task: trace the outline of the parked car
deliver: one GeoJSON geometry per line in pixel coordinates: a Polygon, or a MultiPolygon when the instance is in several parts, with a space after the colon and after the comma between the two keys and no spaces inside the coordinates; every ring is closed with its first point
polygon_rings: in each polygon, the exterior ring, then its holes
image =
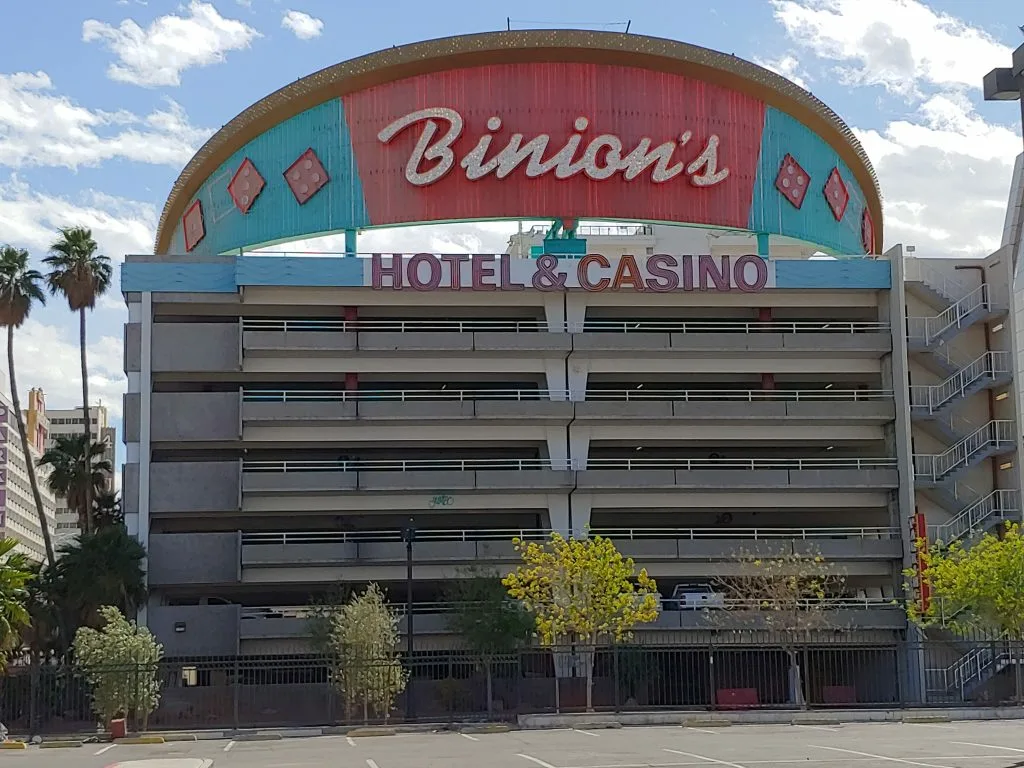
{"type": "Polygon", "coordinates": [[[665,606],[667,610],[697,610],[705,608],[715,608],[724,606],[725,598],[724,594],[715,591],[711,585],[705,584],[679,584],[675,586],[671,595],[665,606]]]}

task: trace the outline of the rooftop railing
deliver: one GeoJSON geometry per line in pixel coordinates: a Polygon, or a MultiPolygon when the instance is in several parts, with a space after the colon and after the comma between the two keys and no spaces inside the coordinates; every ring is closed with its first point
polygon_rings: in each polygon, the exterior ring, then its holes
{"type": "MultiPolygon", "coordinates": [[[[584,461],[560,462],[537,458],[522,459],[510,458],[474,458],[470,459],[421,459],[347,460],[343,459],[305,460],[243,460],[243,471],[272,473],[311,472],[383,471],[419,471],[528,470],[546,469],[570,470],[583,468],[584,461]]],[[[635,470],[646,469],[671,469],[690,470],[703,469],[726,470],[785,470],[876,469],[897,467],[896,458],[866,458],[856,457],[840,458],[701,458],[649,457],[638,458],[598,457],[585,460],[586,469],[593,470],[601,468],[635,470]]]]}

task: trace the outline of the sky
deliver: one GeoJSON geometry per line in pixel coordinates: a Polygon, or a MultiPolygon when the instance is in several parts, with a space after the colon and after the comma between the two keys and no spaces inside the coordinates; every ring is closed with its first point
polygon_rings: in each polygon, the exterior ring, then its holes
{"type": "MultiPolygon", "coordinates": [[[[982,101],[980,82],[990,68],[1010,65],[1012,50],[1024,41],[1024,8],[1019,0],[720,0],[624,3],[607,0],[522,0],[505,5],[474,1],[360,3],[344,0],[49,0],[39,4],[0,0],[5,45],[0,46],[0,242],[27,248],[37,260],[45,256],[59,226],[90,226],[103,252],[119,264],[126,253],[151,252],[157,218],[170,187],[189,158],[212,133],[253,102],[289,82],[340,61],[396,45],[443,36],[504,29],[567,27],[620,31],[666,37],[735,54],[791,78],[830,105],[856,132],[879,174],[885,205],[886,248],[898,243],[916,245],[918,255],[983,256],[999,247],[1013,160],[1023,149],[1018,105],[982,101]]],[[[18,388],[43,387],[51,409],[80,404],[77,321],[53,298],[17,333],[18,388]]],[[[106,404],[119,431],[125,378],[122,368],[123,299],[115,286],[88,319],[91,400],[106,404]]],[[[500,223],[381,230],[362,236],[360,250],[499,252],[505,248],[511,225],[500,223]]],[[[303,242],[304,249],[340,250],[338,243],[327,239],[303,242]]],[[[5,363],[2,387],[9,387],[5,363]]]]}

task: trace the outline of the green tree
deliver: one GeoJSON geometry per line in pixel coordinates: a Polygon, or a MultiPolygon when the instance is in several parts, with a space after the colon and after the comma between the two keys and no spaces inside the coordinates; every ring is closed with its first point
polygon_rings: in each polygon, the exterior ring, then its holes
{"type": "Polygon", "coordinates": [[[341,610],[352,594],[351,589],[346,585],[339,583],[328,594],[315,597],[310,601],[310,607],[306,617],[310,633],[310,641],[314,650],[322,656],[329,657],[332,653],[332,638],[334,623],[334,618],[341,610]]]}
{"type": "Polygon", "coordinates": [[[351,719],[357,707],[361,705],[363,721],[368,721],[371,713],[387,718],[397,697],[405,688],[408,678],[400,662],[396,648],[399,640],[397,615],[387,604],[383,593],[378,585],[371,583],[364,592],[354,595],[332,615],[330,644],[334,662],[333,679],[343,698],[347,717],[351,719]]]}
{"type": "Polygon", "coordinates": [[[93,501],[93,520],[96,530],[107,527],[123,525],[124,517],[120,495],[115,491],[99,490],[93,501]]]}
{"type": "Polygon", "coordinates": [[[34,466],[29,458],[31,453],[16,380],[14,350],[14,331],[27,320],[34,304],[45,304],[46,297],[42,287],[43,277],[38,271],[29,268],[29,255],[27,251],[4,245],[0,250],[0,322],[7,327],[7,353],[11,394],[22,450],[25,457],[30,486],[40,525],[48,564],[53,564],[55,560],[53,545],[34,466]]]}
{"type": "Polygon", "coordinates": [[[713,580],[716,589],[724,595],[724,603],[716,611],[716,615],[749,622],[756,630],[767,630],[775,635],[787,656],[789,667],[789,701],[799,706],[805,706],[801,666],[799,662],[799,645],[808,641],[813,631],[838,627],[835,622],[835,610],[845,594],[845,576],[817,552],[792,549],[776,556],[763,557],[755,553],[740,551],[733,556],[739,568],[735,575],[719,577],[713,580]]]}
{"type": "Polygon", "coordinates": [[[581,645],[586,674],[586,701],[588,710],[592,710],[593,666],[594,651],[600,642],[628,640],[637,625],[654,621],[660,612],[655,583],[643,568],[637,573],[634,561],[621,555],[611,540],[598,536],[587,539],[566,539],[556,532],[547,543],[513,540],[524,563],[502,581],[510,595],[535,617],[535,629],[543,645],[551,646],[581,645]]]}
{"type": "Polygon", "coordinates": [[[89,443],[83,434],[55,435],[52,445],[43,454],[36,464],[50,467],[47,485],[52,492],[66,499],[68,508],[76,512],[80,531],[87,533],[91,530],[91,515],[85,514],[88,507],[106,488],[113,469],[111,463],[102,457],[107,447],[101,442],[93,442],[87,456],[86,447],[89,443]]]}
{"type": "Polygon", "coordinates": [[[33,576],[32,564],[24,554],[14,551],[18,541],[12,538],[0,539],[0,652],[5,660],[10,653],[21,647],[22,633],[31,621],[27,606],[29,598],[28,583],[33,576]]]}
{"type": "Polygon", "coordinates": [[[117,717],[127,717],[137,728],[140,723],[144,731],[148,723],[148,717],[158,706],[160,686],[157,676],[162,649],[148,630],[137,626],[134,621],[128,621],[114,606],[104,606],[99,610],[104,623],[101,629],[85,627],[79,629],[75,635],[74,646],[76,664],[91,685],[93,710],[105,725],[117,717]]]}
{"type": "Polygon", "coordinates": [[[527,643],[533,631],[534,619],[520,604],[510,598],[498,574],[476,569],[467,569],[458,580],[451,583],[445,593],[445,599],[452,604],[448,619],[449,628],[464,639],[469,649],[485,672],[488,715],[493,711],[493,675],[495,658],[513,653],[527,643]]]}
{"type": "Polygon", "coordinates": [[[110,526],[82,535],[60,548],[60,556],[50,575],[51,595],[64,612],[70,627],[97,626],[102,616],[100,609],[104,606],[114,606],[126,615],[134,615],[146,597],[144,568],[145,549],[139,542],[128,534],[123,526],[110,526]]]}
{"type": "MultiPolygon", "coordinates": [[[[109,258],[97,252],[98,246],[89,229],[81,227],[62,228],[60,238],[51,245],[50,255],[43,260],[49,268],[47,280],[51,293],[64,296],[71,311],[79,313],[79,325],[82,392],[84,445],[92,445],[89,401],[87,354],[86,311],[94,308],[97,300],[109,289],[112,279],[112,268],[109,258]]],[[[93,488],[87,484],[84,489],[85,526],[82,530],[87,533],[91,531],[91,519],[93,488]]]]}

